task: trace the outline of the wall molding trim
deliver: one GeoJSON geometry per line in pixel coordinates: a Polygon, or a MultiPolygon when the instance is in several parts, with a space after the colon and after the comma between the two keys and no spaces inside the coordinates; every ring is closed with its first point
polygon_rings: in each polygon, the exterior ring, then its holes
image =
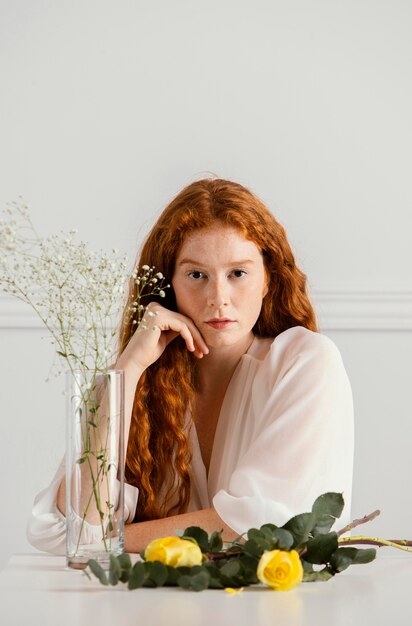
{"type": "MultiPolygon", "coordinates": [[[[311,292],[311,297],[317,312],[320,330],[394,330],[405,331],[412,330],[412,290],[380,291],[319,290],[311,292]]],[[[4,296],[0,296],[0,329],[44,329],[42,323],[27,305],[14,298],[4,296]]]]}
{"type": "Polygon", "coordinates": [[[350,291],[320,290],[311,294],[318,316],[319,325],[322,330],[389,330],[403,331],[412,330],[412,290],[350,291]]]}

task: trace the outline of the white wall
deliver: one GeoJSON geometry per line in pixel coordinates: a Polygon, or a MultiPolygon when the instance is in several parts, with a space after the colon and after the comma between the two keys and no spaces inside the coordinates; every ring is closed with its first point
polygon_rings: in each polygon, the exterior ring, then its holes
{"type": "MultiPolygon", "coordinates": [[[[340,347],[353,385],[357,434],[353,514],[358,517],[379,506],[384,514],[367,530],[393,536],[411,535],[412,504],[409,498],[412,470],[408,442],[412,434],[409,391],[410,356],[412,352],[411,215],[410,165],[412,90],[410,79],[412,4],[406,0],[208,0],[116,0],[0,0],[0,207],[22,195],[30,203],[37,228],[45,234],[74,227],[95,247],[117,247],[132,255],[154,217],[180,188],[210,171],[252,187],[267,203],[287,229],[299,263],[307,274],[324,329],[340,347]]],[[[34,494],[49,481],[64,447],[63,381],[44,384],[52,358],[52,349],[20,308],[3,299],[0,303],[1,456],[0,461],[1,524],[0,567],[12,552],[28,550],[24,534],[25,522],[34,494]]]]}

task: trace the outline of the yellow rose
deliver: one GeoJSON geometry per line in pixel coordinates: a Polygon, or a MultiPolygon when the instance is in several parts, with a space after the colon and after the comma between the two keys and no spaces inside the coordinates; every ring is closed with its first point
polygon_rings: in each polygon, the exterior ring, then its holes
{"type": "Polygon", "coordinates": [[[257,570],[257,576],[261,582],[276,590],[284,591],[292,589],[302,582],[303,574],[303,568],[298,554],[295,550],[287,551],[276,550],[266,551],[261,555],[257,570]]]}
{"type": "Polygon", "coordinates": [[[152,541],[145,549],[144,557],[146,561],[159,561],[167,565],[174,567],[186,566],[190,567],[202,564],[202,553],[198,545],[188,540],[181,539],[177,537],[166,537],[152,541]]]}

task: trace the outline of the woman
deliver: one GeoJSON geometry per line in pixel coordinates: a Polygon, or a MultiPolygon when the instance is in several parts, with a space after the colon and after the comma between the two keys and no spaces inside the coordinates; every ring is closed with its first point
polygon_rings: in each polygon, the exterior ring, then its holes
{"type": "MultiPolygon", "coordinates": [[[[126,507],[125,550],[138,552],[156,537],[174,534],[175,529],[199,524],[209,532],[223,528],[223,537],[229,541],[248,529],[269,522],[281,525],[293,515],[310,509],[315,498],[326,491],[343,491],[346,503],[341,524],[349,521],[353,462],[353,414],[351,388],[338,350],[330,339],[318,333],[314,312],[306,291],[306,278],[296,265],[283,228],[255,195],[238,183],[207,178],[185,187],[163,212],[147,238],[140,255],[139,265],[155,266],[171,282],[165,298],[153,298],[137,331],[125,312],[116,367],[125,370],[126,392],[126,434],[128,438],[125,499],[126,507]]],[[[50,486],[37,497],[28,531],[29,540],[40,549],[64,553],[64,468],[62,464],[50,486]]],[[[132,289],[129,302],[136,298],[132,289]]]]}

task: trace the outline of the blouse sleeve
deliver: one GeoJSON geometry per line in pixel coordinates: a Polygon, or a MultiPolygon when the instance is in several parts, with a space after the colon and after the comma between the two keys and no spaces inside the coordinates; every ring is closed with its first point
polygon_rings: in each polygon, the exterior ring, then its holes
{"type": "MultiPolygon", "coordinates": [[[[27,538],[30,544],[39,550],[59,555],[64,555],[66,550],[66,518],[57,507],[56,503],[59,486],[65,474],[65,459],[64,457],[55,475],[48,487],[43,490],[36,496],[27,526],[27,538]]],[[[131,523],[134,517],[138,496],[138,488],[125,483],[124,504],[124,515],[125,523],[131,523]]],[[[101,525],[94,525],[84,521],[82,533],[85,543],[91,544],[101,541],[101,525]]],[[[82,519],[72,512],[72,523],[78,526],[79,533],[82,519]]]]}
{"type": "Polygon", "coordinates": [[[256,375],[251,389],[254,420],[253,433],[249,445],[240,457],[228,483],[227,489],[221,489],[213,498],[213,505],[226,524],[239,533],[269,522],[282,526],[293,515],[311,510],[312,504],[318,496],[329,491],[342,492],[346,504],[338,525],[343,526],[349,522],[352,485],[353,459],[353,404],[350,384],[338,349],[328,337],[298,327],[285,332],[277,337],[256,375]]]}

